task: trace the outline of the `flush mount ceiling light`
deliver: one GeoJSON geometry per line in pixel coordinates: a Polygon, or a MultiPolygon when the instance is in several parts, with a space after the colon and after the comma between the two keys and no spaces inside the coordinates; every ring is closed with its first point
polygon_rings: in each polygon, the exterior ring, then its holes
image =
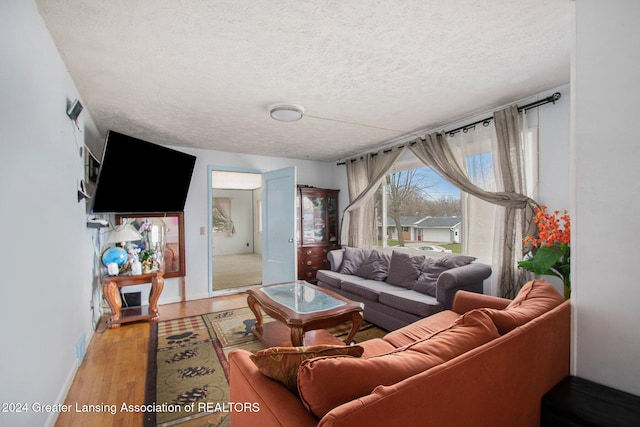
{"type": "Polygon", "coordinates": [[[272,104],[268,109],[270,115],[273,119],[286,122],[290,122],[299,120],[303,117],[304,113],[304,108],[301,106],[293,104],[272,104]]]}

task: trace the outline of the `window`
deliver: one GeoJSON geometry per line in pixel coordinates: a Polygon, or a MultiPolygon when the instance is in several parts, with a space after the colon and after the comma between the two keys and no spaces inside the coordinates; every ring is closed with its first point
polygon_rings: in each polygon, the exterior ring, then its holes
{"type": "Polygon", "coordinates": [[[229,219],[224,216],[217,207],[213,207],[212,211],[213,221],[212,220],[213,228],[213,232],[218,233],[229,233],[229,226],[230,222],[229,219]]]}
{"type": "MultiPolygon", "coordinates": [[[[407,152],[398,160],[381,189],[379,211],[384,213],[378,216],[381,246],[403,246],[416,247],[432,245],[442,246],[455,252],[467,253],[490,260],[492,259],[496,217],[496,206],[464,193],[416,158],[411,152],[407,152]],[[405,230],[399,235],[397,229],[405,230]],[[399,228],[395,228],[399,221],[399,228]]],[[[486,127],[459,133],[447,140],[471,181],[476,185],[488,191],[496,191],[497,186],[495,179],[492,149],[492,144],[495,139],[495,130],[492,124],[486,127]]]]}
{"type": "Polygon", "coordinates": [[[460,190],[443,179],[429,167],[424,165],[409,152],[398,160],[376,195],[376,207],[380,247],[395,246],[426,247],[425,242],[441,245],[452,245],[453,250],[459,253],[460,247],[459,231],[461,219],[460,190]]]}
{"type": "Polygon", "coordinates": [[[232,213],[231,200],[230,198],[219,198],[213,197],[212,216],[212,224],[213,232],[218,233],[225,233],[230,236],[236,235],[235,227],[231,217],[232,213]]]}

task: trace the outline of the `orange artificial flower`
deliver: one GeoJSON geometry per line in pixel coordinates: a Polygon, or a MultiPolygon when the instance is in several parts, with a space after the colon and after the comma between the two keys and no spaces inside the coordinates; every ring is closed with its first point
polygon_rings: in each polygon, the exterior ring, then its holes
{"type": "Polygon", "coordinates": [[[540,207],[536,206],[534,208],[536,214],[533,221],[537,226],[538,230],[538,237],[537,239],[532,236],[527,236],[523,242],[530,243],[537,248],[543,246],[551,246],[557,243],[569,245],[570,241],[570,231],[571,223],[567,210],[564,210],[560,217],[560,211],[556,210],[552,215],[546,212],[547,206],[544,205],[540,207]]]}

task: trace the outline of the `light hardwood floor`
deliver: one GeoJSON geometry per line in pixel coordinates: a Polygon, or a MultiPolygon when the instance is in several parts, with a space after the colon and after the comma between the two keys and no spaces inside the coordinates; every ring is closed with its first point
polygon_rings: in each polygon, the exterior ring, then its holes
{"type": "MultiPolygon", "coordinates": [[[[56,426],[106,426],[137,427],[142,425],[144,414],[121,412],[122,402],[128,405],[140,405],[144,403],[144,395],[150,328],[149,322],[127,323],[116,329],[106,329],[105,324],[101,322],[88,347],[83,361],[76,374],[64,405],[70,405],[71,412],[59,414],[56,426]],[[115,415],[110,412],[112,405],[116,405],[115,415]],[[107,410],[99,413],[98,409],[107,410]]],[[[159,306],[161,320],[165,320],[247,306],[245,294],[232,295],[159,306]]]]}

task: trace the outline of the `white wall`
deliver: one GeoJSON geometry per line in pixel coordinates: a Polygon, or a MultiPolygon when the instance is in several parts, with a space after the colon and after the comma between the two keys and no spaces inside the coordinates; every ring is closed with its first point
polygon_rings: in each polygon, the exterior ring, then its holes
{"type": "Polygon", "coordinates": [[[550,104],[528,111],[530,123],[538,122],[539,158],[539,182],[537,190],[537,200],[542,204],[547,205],[550,212],[566,209],[570,211],[571,190],[570,159],[570,113],[571,97],[569,84],[543,93],[540,97],[546,97],[555,92],[561,92],[561,98],[554,104],[550,104]]]}
{"type": "Polygon", "coordinates": [[[98,233],[86,228],[86,203],[77,201],[77,183],[84,175],[83,163],[78,150],[86,142],[95,150],[101,139],[87,111],[80,114],[78,130],[66,114],[66,102],[80,97],[32,1],[17,0],[0,1],[0,49],[2,60],[0,71],[0,127],[2,131],[0,145],[0,222],[3,226],[0,248],[0,322],[3,326],[0,360],[0,403],[19,402],[29,404],[28,411],[21,414],[0,412],[0,425],[23,426],[52,425],[56,414],[34,411],[30,405],[35,403],[54,404],[62,402],[77,367],[76,344],[83,335],[89,340],[93,331],[91,310],[92,292],[97,286],[93,279],[93,240],[98,233]]]}
{"type": "Polygon", "coordinates": [[[640,15],[640,2],[633,0],[619,0],[604,2],[593,0],[576,1],[576,42],[573,63],[573,136],[572,145],[573,189],[572,282],[574,286],[572,297],[574,319],[573,374],[640,396],[640,335],[637,330],[640,323],[640,282],[638,274],[638,218],[640,187],[640,146],[637,133],[637,102],[640,97],[640,59],[638,19],[640,15]]]}
{"type": "MultiPolygon", "coordinates": [[[[344,167],[331,162],[319,162],[263,156],[238,154],[218,151],[194,149],[179,147],[172,148],[197,156],[197,159],[185,207],[185,211],[186,281],[186,296],[187,300],[205,298],[209,296],[210,266],[209,257],[208,238],[207,234],[200,235],[200,227],[208,228],[208,166],[248,170],[267,171],[293,166],[297,167],[297,184],[328,188],[339,188],[339,182],[341,175],[345,174],[344,167]]],[[[181,300],[179,279],[166,279],[163,293],[160,299],[160,305],[181,300]]]]}

